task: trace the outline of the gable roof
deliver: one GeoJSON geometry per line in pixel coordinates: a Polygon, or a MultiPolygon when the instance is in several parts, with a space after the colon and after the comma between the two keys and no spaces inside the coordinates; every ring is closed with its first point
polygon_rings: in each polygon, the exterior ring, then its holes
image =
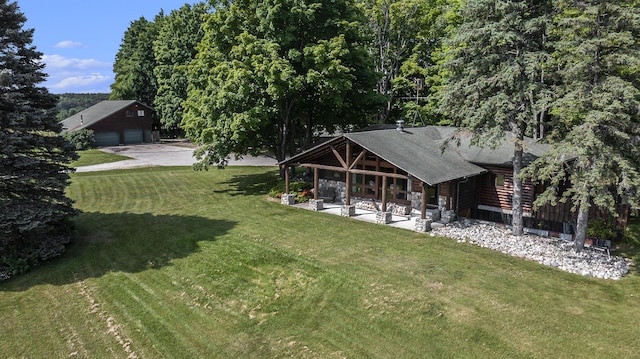
{"type": "MultiPolygon", "coordinates": [[[[368,151],[380,157],[414,177],[430,185],[441,183],[460,178],[475,176],[488,171],[480,165],[512,166],[513,153],[513,142],[508,134],[497,148],[493,149],[480,147],[471,145],[471,134],[467,132],[458,132],[457,128],[441,126],[405,128],[401,131],[396,129],[376,130],[343,134],[280,163],[285,164],[301,163],[308,162],[327,153],[326,147],[337,146],[348,140],[354,142],[368,151]],[[456,145],[455,141],[446,142],[454,136],[460,139],[460,146],[456,145]]],[[[528,138],[525,142],[525,159],[526,163],[538,157],[548,150],[548,146],[537,143],[528,138]]]]}
{"type": "Polygon", "coordinates": [[[62,121],[63,127],[63,131],[66,132],[78,130],[86,128],[104,119],[117,112],[136,104],[144,107],[150,110],[153,110],[151,108],[135,100],[104,100],[80,112],[73,115],[62,121]]]}

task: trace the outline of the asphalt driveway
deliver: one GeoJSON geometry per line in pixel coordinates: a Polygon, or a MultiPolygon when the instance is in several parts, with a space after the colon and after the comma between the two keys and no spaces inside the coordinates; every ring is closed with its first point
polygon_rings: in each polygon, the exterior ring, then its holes
{"type": "MultiPolygon", "coordinates": [[[[132,159],[115,162],[88,166],[78,167],[77,172],[104,171],[105,170],[157,166],[190,166],[197,161],[193,156],[194,147],[187,144],[143,144],[139,145],[132,145],[108,147],[99,148],[101,151],[123,155],[132,159]]],[[[276,166],[276,160],[267,156],[253,157],[248,156],[239,160],[230,159],[229,166],[276,166]]]]}

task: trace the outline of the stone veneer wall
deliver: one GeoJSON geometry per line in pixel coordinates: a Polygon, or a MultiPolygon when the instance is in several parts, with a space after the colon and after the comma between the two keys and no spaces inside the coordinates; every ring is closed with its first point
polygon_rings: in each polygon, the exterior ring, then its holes
{"type": "MultiPolygon", "coordinates": [[[[352,197],[352,202],[355,204],[356,208],[361,209],[373,211],[378,211],[381,207],[381,202],[376,200],[377,209],[376,207],[371,199],[368,198],[352,197]]],[[[395,215],[408,215],[412,212],[410,206],[402,204],[398,204],[391,202],[387,202],[387,211],[395,215]]]]}
{"type": "Polygon", "coordinates": [[[327,202],[344,203],[346,198],[346,186],[345,182],[341,181],[324,179],[319,179],[318,182],[318,198],[326,199],[327,202]]]}

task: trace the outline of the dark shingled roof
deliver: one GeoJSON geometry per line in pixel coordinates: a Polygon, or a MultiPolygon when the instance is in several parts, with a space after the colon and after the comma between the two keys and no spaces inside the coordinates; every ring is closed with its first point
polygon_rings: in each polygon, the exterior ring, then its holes
{"type": "Polygon", "coordinates": [[[62,121],[63,127],[63,131],[68,132],[86,128],[108,117],[113,114],[130,106],[136,103],[149,109],[151,108],[135,100],[104,100],[80,112],[73,115],[62,121]]]}
{"type": "MultiPolygon", "coordinates": [[[[478,175],[487,171],[482,165],[511,166],[513,155],[513,138],[507,134],[500,144],[494,149],[479,147],[470,145],[471,136],[470,132],[459,132],[456,128],[440,126],[429,126],[425,127],[409,127],[402,130],[392,129],[346,133],[280,163],[290,164],[303,162],[313,157],[313,153],[320,151],[324,147],[339,143],[341,139],[348,139],[410,174],[412,176],[430,185],[441,183],[451,180],[478,175]],[[458,147],[455,140],[445,143],[454,136],[461,141],[458,147]]],[[[525,159],[526,163],[538,157],[548,150],[548,146],[536,143],[528,138],[525,142],[525,159]]]]}

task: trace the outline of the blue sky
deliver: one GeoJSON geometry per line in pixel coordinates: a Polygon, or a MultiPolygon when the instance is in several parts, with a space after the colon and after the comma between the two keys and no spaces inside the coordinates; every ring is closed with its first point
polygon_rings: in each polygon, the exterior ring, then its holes
{"type": "Polygon", "coordinates": [[[132,22],[143,16],[151,22],[162,8],[166,15],[187,3],[191,4],[199,1],[178,0],[16,0],[20,10],[27,18],[25,29],[35,29],[33,45],[44,54],[43,59],[46,65],[45,71],[49,76],[44,85],[53,93],[108,93],[114,80],[113,63],[124,33],[132,22]]]}

